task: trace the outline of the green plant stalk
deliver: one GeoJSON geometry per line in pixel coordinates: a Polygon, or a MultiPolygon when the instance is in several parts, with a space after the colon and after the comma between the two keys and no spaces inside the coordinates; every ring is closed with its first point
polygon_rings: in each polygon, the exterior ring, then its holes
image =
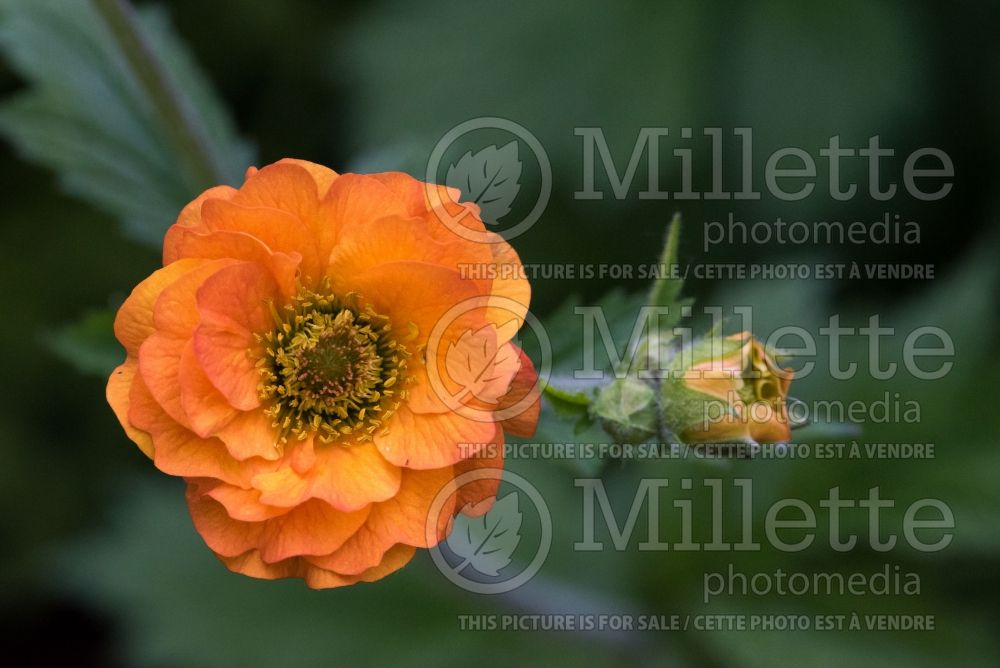
{"type": "Polygon", "coordinates": [[[154,53],[143,34],[134,10],[126,0],[92,0],[94,6],[103,19],[139,83],[148,95],[160,117],[171,141],[187,164],[185,166],[192,177],[193,184],[199,188],[206,188],[224,182],[224,175],[211,152],[202,127],[198,122],[186,96],[174,84],[154,53]]]}

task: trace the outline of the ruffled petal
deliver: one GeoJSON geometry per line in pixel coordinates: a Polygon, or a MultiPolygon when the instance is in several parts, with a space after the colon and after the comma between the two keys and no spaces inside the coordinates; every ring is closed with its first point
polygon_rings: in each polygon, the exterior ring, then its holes
{"type": "Polygon", "coordinates": [[[262,206],[250,206],[239,204],[237,199],[233,201],[213,200],[206,202],[203,208],[204,220],[211,230],[218,232],[243,233],[257,239],[272,251],[301,257],[302,272],[309,275],[317,275],[321,273],[320,261],[311,227],[308,222],[287,211],[278,208],[262,206]]]}
{"type": "Polygon", "coordinates": [[[229,258],[259,263],[269,268],[284,293],[288,297],[294,296],[296,280],[302,258],[298,252],[274,252],[259,239],[245,232],[227,231],[194,231],[181,228],[175,233],[177,253],[184,258],[216,259],[229,258]]]}
{"type": "Polygon", "coordinates": [[[319,203],[319,191],[316,181],[307,169],[291,161],[283,161],[266,166],[249,175],[244,183],[231,201],[244,207],[263,207],[283,211],[303,222],[307,223],[315,218],[319,203]]]}
{"type": "Polygon", "coordinates": [[[397,466],[414,469],[433,469],[451,465],[472,455],[494,439],[497,427],[494,423],[470,419],[455,413],[433,414],[422,415],[414,413],[404,404],[390,420],[387,431],[376,433],[374,440],[379,450],[386,459],[397,466]]]}
{"type": "Polygon", "coordinates": [[[479,207],[472,203],[460,203],[461,192],[457,189],[433,184],[426,184],[404,173],[398,171],[371,175],[395,194],[405,204],[407,215],[424,217],[430,234],[441,241],[449,241],[462,238],[455,230],[456,227],[463,227],[473,232],[477,237],[486,233],[485,226],[481,219],[479,207]]]}
{"type": "Polygon", "coordinates": [[[395,214],[367,220],[361,218],[344,227],[330,257],[328,271],[331,276],[357,274],[384,263],[413,261],[442,266],[460,273],[467,281],[478,282],[477,292],[487,292],[490,282],[487,278],[492,257],[488,246],[463,240],[457,237],[444,242],[434,239],[427,231],[424,220],[420,218],[404,218],[395,214]]]}
{"type": "Polygon", "coordinates": [[[310,568],[304,578],[308,586],[315,589],[324,589],[354,584],[358,582],[374,582],[405,566],[414,556],[415,548],[405,545],[396,545],[386,551],[378,564],[356,575],[350,576],[345,576],[335,572],[315,567],[310,568]]]}
{"type": "Polygon", "coordinates": [[[106,390],[106,397],[120,423],[128,436],[140,449],[148,457],[153,458],[153,445],[151,436],[146,432],[134,427],[129,420],[128,416],[131,403],[129,397],[132,384],[138,372],[138,361],[133,357],[128,357],[125,362],[117,367],[112,373],[109,379],[106,390]]]}
{"type": "Polygon", "coordinates": [[[258,457],[268,460],[278,460],[281,456],[278,431],[273,425],[273,419],[264,413],[262,407],[248,411],[239,411],[235,418],[219,429],[215,434],[225,445],[230,454],[239,461],[254,457],[258,457]]]}
{"type": "Polygon", "coordinates": [[[488,237],[493,241],[487,245],[491,252],[491,259],[496,273],[491,286],[487,320],[497,325],[503,334],[500,340],[504,342],[509,341],[522,326],[530,303],[531,289],[530,284],[523,272],[523,266],[517,253],[499,234],[489,233],[488,237]],[[503,327],[513,319],[513,326],[503,327]]]}
{"type": "Polygon", "coordinates": [[[319,196],[323,197],[329,189],[335,179],[339,178],[339,174],[333,170],[329,168],[319,164],[305,160],[290,158],[285,158],[278,161],[276,164],[290,164],[295,165],[304,169],[308,172],[315,182],[319,196]]]}
{"type": "Polygon", "coordinates": [[[315,444],[315,459],[309,470],[300,473],[286,463],[275,470],[257,475],[252,481],[255,488],[261,490],[263,503],[279,506],[292,506],[311,498],[320,498],[339,510],[352,511],[391,498],[399,491],[401,476],[399,468],[386,461],[371,442],[315,444]]]}
{"type": "Polygon", "coordinates": [[[179,253],[176,243],[182,230],[207,230],[202,220],[201,211],[204,202],[213,199],[229,200],[236,194],[237,190],[229,186],[218,186],[206,190],[182,209],[175,224],[169,228],[164,238],[163,251],[163,265],[169,265],[184,256],[179,253]]]}
{"type": "Polygon", "coordinates": [[[408,368],[408,374],[414,381],[408,389],[408,406],[416,413],[442,413],[455,411],[478,420],[492,420],[492,412],[501,409],[514,379],[523,366],[518,347],[509,343],[498,343],[499,333],[493,324],[485,324],[476,329],[467,329],[459,335],[454,327],[449,330],[450,336],[427,346],[424,356],[412,360],[408,368]],[[436,375],[431,376],[432,364],[436,364],[436,375]]]}
{"type": "Polygon", "coordinates": [[[246,489],[233,485],[215,481],[204,493],[220,503],[232,519],[247,522],[261,522],[287,513],[290,509],[264,504],[260,499],[260,491],[255,489],[246,489]]]}
{"type": "Polygon", "coordinates": [[[129,421],[137,428],[150,433],[153,444],[153,461],[157,468],[168,474],[177,476],[213,478],[249,489],[253,468],[251,464],[244,464],[233,459],[219,439],[203,439],[181,426],[168,415],[150,394],[141,377],[137,375],[131,387],[130,394],[129,421]]]}
{"type": "Polygon", "coordinates": [[[518,348],[519,368],[510,385],[510,389],[497,407],[496,414],[501,418],[499,422],[505,432],[527,438],[533,436],[539,420],[541,408],[541,389],[536,371],[530,358],[522,350],[518,348]]]}
{"type": "Polygon", "coordinates": [[[139,370],[146,387],[154,399],[173,420],[185,426],[189,426],[187,415],[182,407],[179,374],[182,354],[187,341],[157,333],[147,338],[140,348],[139,361],[139,370]]]}
{"type": "Polygon", "coordinates": [[[453,473],[450,466],[442,469],[422,471],[404,470],[399,493],[391,499],[374,505],[366,522],[339,550],[325,557],[313,557],[309,560],[322,568],[346,574],[360,573],[377,565],[394,545],[401,544],[417,547],[431,547],[442,539],[455,512],[456,496],[454,492],[453,473]],[[430,517],[432,505],[437,498],[439,502],[436,517],[430,517]]]}
{"type": "MultiPolygon", "coordinates": [[[[412,325],[416,328],[416,338],[406,342],[414,348],[426,343],[435,325],[454,307],[465,300],[474,298],[477,294],[473,285],[462,279],[457,272],[439,266],[415,262],[397,262],[380,265],[355,276],[338,275],[333,277],[334,291],[343,294],[355,292],[378,313],[388,316],[394,328],[404,336],[412,325]]],[[[449,328],[463,330],[475,326],[476,322],[465,315],[448,324],[449,328]]]]}
{"type": "Polygon", "coordinates": [[[183,339],[190,338],[199,321],[199,313],[197,307],[197,293],[199,288],[212,276],[223,268],[237,264],[237,260],[225,259],[205,261],[164,288],[153,305],[152,311],[155,328],[160,334],[183,339]]]}
{"type": "Polygon", "coordinates": [[[114,322],[114,330],[116,337],[130,355],[137,356],[139,347],[142,343],[155,329],[153,317],[153,305],[164,290],[167,287],[189,272],[204,264],[203,260],[189,259],[179,261],[159,269],[137,286],[119,309],[114,322]]]}
{"type": "Polygon", "coordinates": [[[192,430],[201,437],[206,438],[214,435],[237,416],[238,412],[207,378],[194,352],[193,342],[188,340],[181,354],[178,380],[180,387],[180,395],[181,407],[187,417],[187,422],[192,430]]]}
{"type": "Polygon", "coordinates": [[[188,494],[188,504],[196,528],[210,548],[221,556],[236,557],[252,549],[258,549],[264,562],[274,563],[298,556],[328,554],[338,549],[364,524],[369,514],[369,508],[349,513],[338,511],[322,501],[314,499],[304,503],[284,514],[262,522],[245,522],[233,519],[219,502],[192,486],[188,494]]]}
{"type": "Polygon", "coordinates": [[[241,410],[253,410],[261,404],[257,391],[260,377],[251,350],[260,351],[260,345],[254,337],[255,333],[267,331],[274,325],[270,309],[280,300],[280,291],[272,276],[258,264],[241,263],[220,271],[204,283],[197,295],[200,323],[194,333],[194,351],[209,380],[232,405],[241,410]]]}
{"type": "Polygon", "coordinates": [[[412,558],[415,551],[411,546],[398,545],[387,551],[378,564],[360,573],[353,575],[344,575],[317,567],[304,558],[293,558],[277,563],[268,563],[263,560],[258,550],[251,550],[236,557],[219,557],[223,564],[232,571],[252,577],[264,579],[276,579],[294,577],[302,578],[311,589],[325,589],[351,585],[360,582],[372,582],[380,579],[406,565],[412,558]]]}

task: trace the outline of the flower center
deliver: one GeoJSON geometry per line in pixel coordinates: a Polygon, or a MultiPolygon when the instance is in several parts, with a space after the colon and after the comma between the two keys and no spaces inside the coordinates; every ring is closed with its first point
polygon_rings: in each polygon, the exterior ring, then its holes
{"type": "Polygon", "coordinates": [[[346,300],[305,290],[281,310],[272,308],[276,326],[273,331],[260,337],[266,354],[257,362],[262,377],[258,388],[261,399],[272,404],[266,409],[284,442],[291,433],[300,441],[315,432],[326,443],[351,434],[368,439],[398,407],[405,396],[402,382],[408,353],[392,336],[389,320],[368,308],[360,309],[351,298],[346,300]]]}

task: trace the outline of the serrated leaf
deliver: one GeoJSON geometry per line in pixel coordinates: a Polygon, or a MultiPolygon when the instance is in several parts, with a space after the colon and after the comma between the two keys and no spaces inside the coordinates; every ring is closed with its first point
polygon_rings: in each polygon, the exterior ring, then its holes
{"type": "Polygon", "coordinates": [[[457,162],[449,167],[446,177],[446,183],[461,190],[464,201],[474,202],[480,206],[482,220],[489,225],[496,225],[502,217],[509,213],[520,189],[519,181],[522,170],[522,164],[519,158],[517,141],[514,140],[499,149],[495,144],[474,153],[470,151],[464,154],[457,162]]]}
{"type": "Polygon", "coordinates": [[[451,551],[464,561],[455,569],[459,572],[468,566],[482,574],[496,577],[503,568],[510,564],[512,556],[520,541],[519,531],[522,523],[522,515],[519,509],[517,492],[511,492],[495,503],[489,512],[478,517],[472,517],[463,514],[456,517],[452,533],[448,537],[446,542],[451,551]]]}
{"type": "Polygon", "coordinates": [[[27,159],[54,170],[65,189],[120,219],[126,234],[156,247],[184,204],[206,188],[220,183],[237,184],[253,158],[253,150],[236,136],[226,111],[157,6],[138,13],[143,40],[178,99],[182,101],[206,159],[212,168],[210,177],[196,172],[176,142],[161,110],[153,100],[106,23],[92,2],[77,2],[0,0],[0,48],[13,69],[30,84],[28,90],[6,99],[0,106],[0,131],[27,159]]]}

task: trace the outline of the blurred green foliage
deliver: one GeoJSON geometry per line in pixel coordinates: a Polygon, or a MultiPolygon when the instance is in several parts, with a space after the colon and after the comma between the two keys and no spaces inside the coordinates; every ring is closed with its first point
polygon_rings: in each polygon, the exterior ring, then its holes
{"type": "MultiPolygon", "coordinates": [[[[384,664],[444,665],[533,663],[607,665],[660,661],[704,665],[997,665],[999,457],[992,419],[1000,365],[996,352],[998,126],[996,7],[986,2],[802,4],[789,0],[695,3],[441,3],[433,11],[404,2],[170,3],[171,20],[153,3],[141,7],[145,36],[195,110],[228,182],[237,182],[254,153],[233,128],[256,143],[264,162],[291,154],[342,169],[404,169],[422,177],[423,161],[445,130],[476,115],[505,115],[533,130],[552,158],[555,188],[543,221],[514,243],[526,262],[656,262],[665,221],[680,207],[687,223],[680,257],[700,260],[700,222],[721,217],[732,203],[576,200],[581,148],[574,126],[602,126],[619,163],[626,160],[640,126],[753,126],[762,156],[779,145],[821,146],[833,133],[856,145],[878,133],[901,154],[925,145],[943,147],[956,162],[956,190],[940,203],[891,205],[922,224],[920,247],[718,247],[712,261],[879,259],[936,263],[939,277],[931,282],[690,282],[686,288],[704,304],[753,304],[758,332],[795,324],[816,333],[834,312],[855,327],[876,311],[897,330],[938,324],[956,339],[956,367],[943,380],[837,381],[819,372],[792,385],[799,399],[874,401],[887,392],[922,402],[919,424],[863,424],[858,440],[935,442],[935,460],[751,460],[722,465],[696,461],[509,461],[509,467],[539,487],[555,519],[552,552],[540,576],[510,597],[467,596],[449,584],[422,554],[406,570],[376,584],[315,594],[296,582],[263,583],[229,574],[204,547],[187,518],[178,481],[163,480],[125,439],[104,402],[102,372],[121,355],[107,337],[110,313],[131,287],[157,266],[156,245],[179,208],[203,186],[184,173],[161,120],[87,2],[0,2],[3,99],[0,130],[11,147],[0,159],[5,196],[1,307],[12,319],[0,334],[12,394],[0,409],[3,523],[2,614],[15,651],[85,665],[174,666],[384,664]],[[771,501],[790,496],[815,501],[836,485],[844,497],[862,497],[872,485],[899,502],[884,517],[897,524],[909,500],[943,498],[956,513],[955,542],[941,553],[808,550],[793,555],[767,550],[739,556],[741,571],[873,571],[890,562],[919,573],[924,586],[919,597],[736,597],[702,605],[702,573],[725,569],[733,555],[707,552],[574,552],[580,533],[580,494],[572,480],[601,471],[619,518],[643,476],[753,478],[757,527],[771,501]],[[710,633],[618,635],[460,632],[457,615],[527,610],[543,612],[908,612],[937,615],[935,633],[710,633]],[[68,609],[81,623],[57,629],[61,643],[51,643],[50,622],[68,609]]],[[[535,281],[534,311],[545,314],[556,373],[567,374],[581,361],[581,321],[573,306],[600,302],[622,346],[648,286],[639,281],[535,281]]],[[[738,208],[747,221],[778,216],[878,220],[887,206],[866,200],[838,203],[819,198],[780,208],[768,198],[738,208]]],[[[600,443],[608,438],[595,427],[579,430],[546,407],[536,442],[600,443]]],[[[867,363],[866,343],[849,342],[843,357],[867,363]]],[[[695,166],[698,185],[710,180],[708,165],[695,166]]],[[[896,340],[882,354],[899,354],[896,340]]]]}
{"type": "MultiPolygon", "coordinates": [[[[0,108],[0,130],[28,159],[56,170],[65,189],[120,219],[128,235],[157,248],[180,208],[205,188],[218,184],[201,182],[189,171],[177,167],[186,163],[148,92],[137,75],[135,66],[91,2],[74,2],[5,0],[0,6],[0,47],[17,73],[33,83],[29,91],[10,97],[0,108]]],[[[172,31],[161,8],[143,13],[140,23],[147,48],[161,64],[173,89],[181,92],[202,137],[222,182],[237,185],[254,154],[250,147],[235,136],[231,122],[212,89],[172,31]]]]}

